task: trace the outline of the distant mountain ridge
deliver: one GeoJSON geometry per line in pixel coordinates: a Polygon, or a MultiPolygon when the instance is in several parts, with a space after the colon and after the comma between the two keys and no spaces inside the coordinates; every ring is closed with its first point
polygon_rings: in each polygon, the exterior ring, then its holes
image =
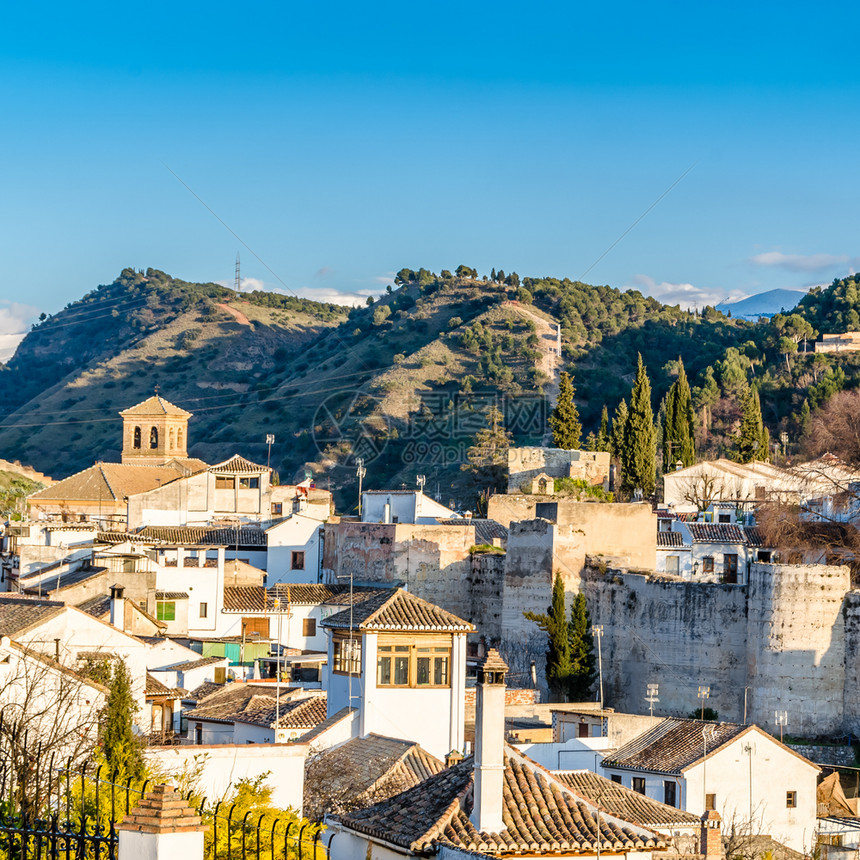
{"type": "Polygon", "coordinates": [[[787,313],[794,309],[806,295],[806,291],[778,288],[748,297],[744,299],[732,302],[724,302],[715,306],[717,310],[734,318],[745,319],[754,321],[762,317],[770,317],[780,312],[787,313]]]}

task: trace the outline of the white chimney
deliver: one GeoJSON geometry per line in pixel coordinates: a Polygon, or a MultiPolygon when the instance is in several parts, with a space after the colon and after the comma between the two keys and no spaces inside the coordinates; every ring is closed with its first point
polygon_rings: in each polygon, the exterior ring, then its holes
{"type": "Polygon", "coordinates": [[[474,774],[474,795],[473,808],[470,820],[479,832],[496,833],[506,829],[503,819],[504,745],[505,674],[509,669],[494,647],[479,664],[476,695],[474,774]]]}
{"type": "Polygon", "coordinates": [[[385,502],[383,510],[383,523],[390,524],[392,520],[391,509],[390,502],[385,502]]]}
{"type": "Polygon", "coordinates": [[[110,587],[110,624],[120,630],[124,630],[124,588],[119,585],[114,585],[110,587]]]}

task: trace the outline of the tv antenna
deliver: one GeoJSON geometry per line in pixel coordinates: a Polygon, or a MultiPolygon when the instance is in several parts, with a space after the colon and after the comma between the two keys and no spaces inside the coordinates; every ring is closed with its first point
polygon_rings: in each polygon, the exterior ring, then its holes
{"type": "Polygon", "coordinates": [[[780,727],[780,742],[783,743],[783,734],[784,728],[788,723],[788,711],[775,711],[775,720],[776,724],[780,727]]]}
{"type": "Polygon", "coordinates": [[[275,438],[274,434],[267,434],[266,439],[266,443],[268,447],[267,458],[267,468],[271,468],[270,467],[271,445],[275,442],[275,438]]]}
{"type": "Polygon", "coordinates": [[[701,719],[704,720],[705,701],[709,698],[710,694],[710,686],[698,686],[698,698],[702,699],[701,710],[701,719]]]}
{"type": "Polygon", "coordinates": [[[655,683],[649,683],[647,686],[647,694],[644,700],[649,703],[650,709],[650,716],[653,716],[654,705],[659,703],[659,684],[655,683]]]}
{"type": "Polygon", "coordinates": [[[358,487],[358,511],[359,519],[361,518],[362,510],[362,485],[363,479],[366,475],[366,469],[363,458],[357,458],[356,462],[357,466],[356,475],[358,479],[359,486],[358,487]]]}
{"type": "Polygon", "coordinates": [[[234,288],[236,292],[241,292],[240,260],[240,256],[239,252],[237,252],[235,264],[235,277],[234,288]]]}
{"type": "Polygon", "coordinates": [[[426,476],[422,474],[423,475],[417,475],[416,482],[419,488],[419,492],[423,492],[424,488],[426,484],[426,476]]]}

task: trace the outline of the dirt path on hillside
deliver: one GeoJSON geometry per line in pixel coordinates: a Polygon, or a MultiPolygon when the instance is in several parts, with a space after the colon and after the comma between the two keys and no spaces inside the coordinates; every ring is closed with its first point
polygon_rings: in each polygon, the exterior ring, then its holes
{"type": "Polygon", "coordinates": [[[550,401],[554,406],[558,393],[560,366],[561,362],[557,352],[557,327],[539,315],[531,311],[519,302],[509,301],[504,303],[523,316],[533,321],[536,326],[536,333],[539,339],[538,347],[542,356],[537,360],[537,365],[547,376],[550,380],[546,389],[550,401]]]}
{"type": "Polygon", "coordinates": [[[215,305],[230,314],[242,325],[251,326],[251,322],[244,313],[224,303],[218,303],[215,305]]]}

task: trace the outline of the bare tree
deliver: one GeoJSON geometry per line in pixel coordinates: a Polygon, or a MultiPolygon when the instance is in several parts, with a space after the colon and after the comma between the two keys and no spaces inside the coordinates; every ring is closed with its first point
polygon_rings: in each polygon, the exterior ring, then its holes
{"type": "Polygon", "coordinates": [[[4,637],[0,642],[0,780],[3,796],[13,801],[23,815],[35,816],[42,807],[59,775],[59,770],[71,763],[74,767],[92,754],[96,746],[98,715],[108,691],[100,685],[85,678],[50,658],[12,642],[4,637]]]}

